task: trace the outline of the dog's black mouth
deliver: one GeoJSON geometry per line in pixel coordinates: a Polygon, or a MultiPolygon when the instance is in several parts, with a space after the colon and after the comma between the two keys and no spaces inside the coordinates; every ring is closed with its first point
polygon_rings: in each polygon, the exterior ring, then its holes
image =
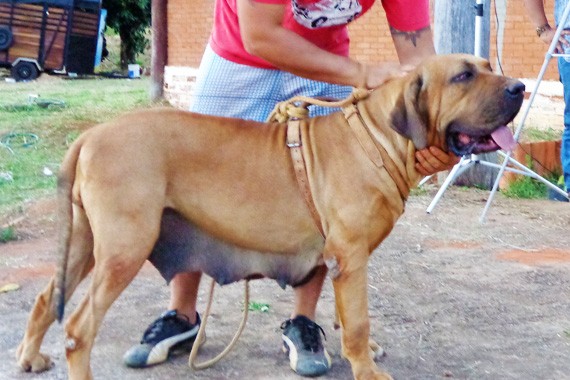
{"type": "Polygon", "coordinates": [[[461,156],[471,154],[476,154],[492,152],[500,149],[507,150],[512,150],[516,144],[512,133],[508,127],[501,125],[494,129],[490,134],[484,135],[475,135],[452,128],[448,128],[447,141],[448,149],[457,156],[461,156]]]}

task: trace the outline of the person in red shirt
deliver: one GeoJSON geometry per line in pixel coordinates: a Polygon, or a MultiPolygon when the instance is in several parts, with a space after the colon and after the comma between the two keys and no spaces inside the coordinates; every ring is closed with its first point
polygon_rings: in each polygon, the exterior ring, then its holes
{"type": "MultiPolygon", "coordinates": [[[[216,0],[212,33],[201,63],[193,96],[192,112],[264,121],[277,103],[298,95],[317,97],[346,98],[354,87],[373,89],[391,77],[405,74],[425,57],[435,53],[430,25],[428,0],[382,0],[399,61],[364,64],[349,57],[349,38],[347,24],[367,12],[375,0],[216,0]]],[[[195,307],[201,273],[178,273],[171,282],[171,296],[169,310],[152,323],[144,334],[141,343],[132,347],[125,355],[125,363],[132,367],[143,367],[163,362],[178,348],[191,347],[201,321],[195,307]]],[[[320,326],[315,323],[315,311],[326,273],[325,266],[318,268],[315,275],[305,284],[295,288],[295,305],[291,318],[282,323],[284,351],[288,352],[292,369],[303,376],[317,376],[326,373],[331,365],[331,359],[323,345],[320,326]]],[[[458,160],[436,148],[431,147],[418,152],[416,168],[422,174],[427,175],[451,167],[458,160]]],[[[312,116],[328,113],[331,109],[318,108],[310,110],[312,116]]]]}

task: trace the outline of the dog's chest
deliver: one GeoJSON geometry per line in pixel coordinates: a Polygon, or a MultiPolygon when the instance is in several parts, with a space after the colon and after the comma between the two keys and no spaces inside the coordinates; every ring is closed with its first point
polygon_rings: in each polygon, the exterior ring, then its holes
{"type": "Polygon", "coordinates": [[[305,247],[297,253],[289,254],[266,252],[260,252],[239,248],[219,240],[204,232],[173,211],[166,209],[162,219],[160,236],[149,258],[168,283],[178,273],[184,272],[199,271],[207,274],[216,280],[221,286],[244,279],[264,277],[274,279],[283,287],[287,285],[295,286],[303,283],[311,276],[316,266],[323,264],[321,255],[323,243],[319,242],[312,247],[305,247]]]}

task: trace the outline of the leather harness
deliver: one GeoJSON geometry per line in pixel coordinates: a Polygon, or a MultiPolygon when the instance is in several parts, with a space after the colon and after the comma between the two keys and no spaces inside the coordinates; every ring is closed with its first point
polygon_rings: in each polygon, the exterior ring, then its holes
{"type": "MultiPolygon", "coordinates": [[[[395,163],[389,155],[385,148],[375,139],[373,139],[358,106],[358,98],[356,101],[342,107],[345,118],[363,149],[374,164],[379,168],[384,168],[395,183],[403,200],[406,200],[409,194],[410,187],[395,163]]],[[[323,228],[320,215],[315,205],[308,178],[303,152],[303,148],[300,125],[302,120],[296,117],[287,120],[287,125],[286,144],[290,151],[295,174],[299,188],[315,224],[323,238],[326,238],[323,228]]],[[[304,107],[309,106],[305,102],[304,107]]],[[[354,100],[353,96],[350,99],[354,100]]]]}

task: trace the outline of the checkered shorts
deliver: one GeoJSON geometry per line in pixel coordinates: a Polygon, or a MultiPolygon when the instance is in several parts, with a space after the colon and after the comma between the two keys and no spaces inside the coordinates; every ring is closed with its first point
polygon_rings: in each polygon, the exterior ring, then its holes
{"type": "MultiPolygon", "coordinates": [[[[347,97],[352,92],[352,87],[336,85],[307,79],[279,70],[257,68],[232,62],[219,56],[208,46],[203,56],[197,77],[192,103],[190,110],[194,112],[219,116],[235,117],[260,121],[264,122],[277,103],[301,95],[312,97],[324,97],[342,99],[347,97]]],[[[336,110],[331,108],[311,106],[310,111],[310,116],[324,115],[336,110]]]]}

